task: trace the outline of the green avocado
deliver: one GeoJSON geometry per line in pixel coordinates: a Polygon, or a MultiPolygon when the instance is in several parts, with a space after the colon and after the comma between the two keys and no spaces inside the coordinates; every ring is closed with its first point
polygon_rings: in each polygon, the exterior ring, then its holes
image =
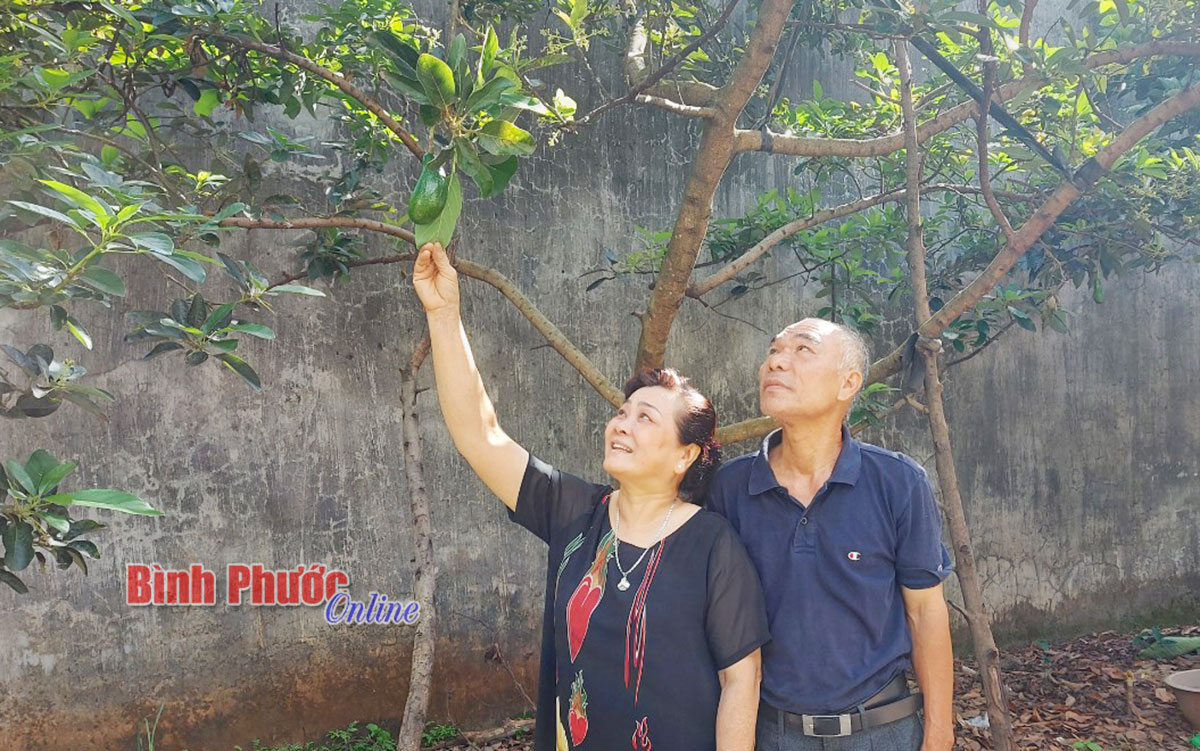
{"type": "Polygon", "coordinates": [[[448,191],[448,182],[446,178],[424,166],[412,191],[409,202],[409,217],[417,224],[427,224],[435,220],[441,213],[447,201],[448,191]]]}

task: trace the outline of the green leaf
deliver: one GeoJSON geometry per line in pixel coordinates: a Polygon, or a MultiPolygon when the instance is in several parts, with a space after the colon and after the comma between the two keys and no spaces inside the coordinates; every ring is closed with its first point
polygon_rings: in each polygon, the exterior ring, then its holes
{"type": "Polygon", "coordinates": [[[13,460],[4,460],[3,465],[7,473],[10,482],[15,481],[17,485],[27,493],[33,495],[37,493],[37,485],[29,475],[22,464],[13,460]]]}
{"type": "Polygon", "coordinates": [[[59,466],[59,462],[50,453],[43,449],[36,449],[31,454],[29,458],[24,465],[30,478],[36,485],[40,486],[44,475],[59,466]]]}
{"type": "Polygon", "coordinates": [[[63,535],[63,540],[71,540],[89,532],[105,528],[105,525],[90,519],[72,519],[70,532],[63,535]]]}
{"type": "Polygon", "coordinates": [[[404,96],[415,103],[428,105],[433,103],[420,87],[413,82],[403,78],[389,71],[385,71],[384,76],[392,86],[399,90],[404,96]]]}
{"type": "Polygon", "coordinates": [[[491,196],[494,188],[494,181],[491,173],[486,166],[480,161],[478,153],[470,142],[465,139],[456,139],[454,145],[457,155],[457,162],[460,168],[475,182],[481,197],[487,198],[491,196]]]}
{"type": "Polygon", "coordinates": [[[86,540],[76,540],[69,543],[68,547],[86,555],[94,559],[99,559],[101,556],[98,548],[93,542],[86,540]]]}
{"type": "Polygon", "coordinates": [[[56,181],[43,179],[39,181],[62,195],[68,202],[77,207],[87,210],[97,217],[110,218],[113,213],[111,208],[97,199],[72,186],[56,181]]]}
{"type": "Polygon", "coordinates": [[[996,24],[991,19],[986,16],[976,13],[955,10],[942,13],[936,18],[937,21],[949,23],[950,22],[963,22],[983,28],[985,27],[996,28],[996,24]]]}
{"type": "Polygon", "coordinates": [[[460,82],[465,76],[466,40],[464,35],[460,31],[451,43],[447,55],[447,62],[454,74],[456,81],[460,82]]]}
{"type": "Polygon", "coordinates": [[[9,203],[23,209],[63,223],[73,227],[79,227],[75,220],[60,212],[49,208],[27,202],[10,200],[9,203]]]}
{"type": "Polygon", "coordinates": [[[378,47],[383,49],[390,54],[401,73],[416,81],[416,67],[420,52],[397,37],[389,30],[375,30],[369,34],[368,41],[378,47]]]}
{"type": "Polygon", "coordinates": [[[219,92],[214,88],[207,88],[202,91],[200,98],[193,103],[193,110],[198,116],[205,117],[209,116],[220,103],[219,92]]]}
{"type": "Polygon", "coordinates": [[[136,246],[141,247],[156,253],[171,254],[174,249],[174,243],[171,237],[163,233],[155,232],[146,232],[128,235],[129,240],[133,242],[136,246]]]}
{"type": "Polygon", "coordinates": [[[33,530],[30,524],[22,520],[15,523],[8,524],[0,537],[3,541],[5,547],[4,564],[10,571],[20,571],[26,568],[33,559],[33,530]]]}
{"type": "Polygon", "coordinates": [[[486,33],[481,56],[480,61],[479,73],[478,77],[481,82],[490,75],[499,47],[497,35],[493,27],[489,24],[486,33]]]}
{"type": "Polygon", "coordinates": [[[43,474],[38,482],[38,494],[47,494],[54,490],[61,481],[75,470],[77,465],[74,461],[68,461],[51,468],[43,474]]]}
{"type": "Polygon", "coordinates": [[[23,583],[19,577],[6,570],[0,569],[0,580],[9,586],[19,594],[28,594],[28,587],[23,583]]]}
{"type": "Polygon", "coordinates": [[[515,84],[510,79],[497,77],[473,92],[468,98],[464,106],[464,111],[470,113],[486,109],[501,102],[501,94],[513,88],[515,84]]]}
{"type": "Polygon", "coordinates": [[[221,353],[216,356],[228,367],[244,379],[256,390],[261,389],[261,382],[257,374],[250,365],[240,358],[230,353],[221,353]]]}
{"type": "Polygon", "coordinates": [[[214,215],[210,221],[215,224],[222,220],[230,217],[242,212],[247,208],[245,204],[241,202],[233,202],[223,207],[214,215]]]}
{"type": "Polygon", "coordinates": [[[271,294],[280,292],[293,293],[320,297],[324,297],[325,293],[319,290],[306,286],[294,284],[284,284],[272,288],[271,294]]]}
{"type": "Polygon", "coordinates": [[[418,60],[417,70],[418,78],[426,96],[433,105],[440,107],[454,103],[456,90],[453,72],[447,64],[435,56],[427,53],[422,53],[418,60]]]}
{"type": "Polygon", "coordinates": [[[263,339],[272,340],[275,338],[274,332],[267,326],[255,323],[243,322],[227,327],[231,330],[240,332],[263,339]]]}
{"type": "Polygon", "coordinates": [[[225,303],[212,310],[200,328],[206,334],[210,333],[215,329],[225,326],[224,321],[228,321],[236,304],[234,303],[225,303]]]}
{"type": "Polygon", "coordinates": [[[481,146],[490,153],[498,155],[529,155],[535,150],[536,146],[532,135],[510,122],[503,120],[493,120],[482,126],[478,139],[481,146]]]}
{"type": "Polygon", "coordinates": [[[88,570],[86,562],[79,551],[70,547],[56,549],[62,551],[82,570],[85,575],[88,575],[88,570]]]}
{"type": "Polygon", "coordinates": [[[177,342],[163,342],[158,344],[145,355],[143,356],[143,360],[147,360],[169,351],[183,349],[183,345],[177,342]]]}
{"type": "Polygon", "coordinates": [[[446,204],[439,216],[432,222],[428,224],[414,224],[415,245],[418,249],[429,242],[438,242],[444,247],[449,246],[462,208],[461,186],[457,173],[453,173],[450,178],[446,204]]]}
{"type": "Polygon", "coordinates": [[[209,306],[201,294],[197,292],[190,298],[185,313],[182,317],[178,316],[174,316],[179,322],[189,326],[198,327],[202,325],[208,314],[209,306]]]}
{"type": "Polygon", "coordinates": [[[503,92],[499,98],[501,104],[547,116],[552,115],[552,113],[541,101],[533,97],[517,92],[503,92]]]}
{"type": "Polygon", "coordinates": [[[115,273],[107,269],[88,265],[80,276],[81,280],[96,289],[106,294],[119,297],[124,295],[126,290],[123,280],[115,273]]]}
{"type": "Polygon", "coordinates": [[[73,391],[65,391],[60,394],[62,399],[69,402],[106,421],[107,417],[101,408],[87,396],[81,393],[77,393],[73,391]]]}
{"type": "Polygon", "coordinates": [[[67,516],[51,511],[42,509],[37,512],[38,516],[49,526],[64,534],[70,531],[70,523],[67,516]]]}
{"type": "Polygon", "coordinates": [[[141,498],[128,492],[111,489],[93,488],[44,497],[45,502],[66,506],[70,505],[85,506],[141,515],[162,515],[161,511],[156,510],[141,498]]]}
{"type": "Polygon", "coordinates": [[[519,164],[519,160],[516,156],[512,156],[507,159],[497,164],[486,166],[492,175],[493,183],[492,196],[496,195],[503,191],[516,171],[519,164]]]}
{"type": "Polygon", "coordinates": [[[69,316],[66,319],[65,324],[68,329],[83,345],[86,349],[91,350],[93,346],[92,339],[86,330],[78,320],[69,316]]]}
{"type": "Polygon", "coordinates": [[[182,257],[184,251],[178,251],[170,255],[155,253],[149,254],[154,258],[172,267],[179,271],[190,280],[198,283],[204,281],[206,277],[206,270],[198,263],[190,258],[182,257]]]}

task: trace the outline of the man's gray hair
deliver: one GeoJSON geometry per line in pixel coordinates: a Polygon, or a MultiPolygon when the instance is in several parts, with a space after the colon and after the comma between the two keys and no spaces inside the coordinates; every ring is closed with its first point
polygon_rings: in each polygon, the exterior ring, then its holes
{"type": "Polygon", "coordinates": [[[835,322],[834,324],[843,337],[844,344],[841,359],[839,363],[839,372],[844,373],[853,370],[858,370],[862,375],[862,384],[859,388],[865,387],[871,366],[871,359],[869,345],[864,336],[854,329],[844,324],[835,322]]]}

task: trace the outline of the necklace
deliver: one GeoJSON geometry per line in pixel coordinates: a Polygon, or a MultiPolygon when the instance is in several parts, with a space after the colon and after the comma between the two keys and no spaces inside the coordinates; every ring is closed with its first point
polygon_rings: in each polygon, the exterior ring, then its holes
{"type": "Polygon", "coordinates": [[[631,585],[627,576],[634,571],[652,547],[660,541],[674,508],[678,502],[677,498],[669,508],[660,527],[656,533],[655,538],[656,542],[644,549],[642,553],[627,572],[621,565],[619,555],[620,540],[619,535],[619,523],[620,515],[619,506],[614,505],[615,513],[613,525],[614,546],[613,557],[622,576],[616,587],[620,591],[627,591],[631,585]]]}

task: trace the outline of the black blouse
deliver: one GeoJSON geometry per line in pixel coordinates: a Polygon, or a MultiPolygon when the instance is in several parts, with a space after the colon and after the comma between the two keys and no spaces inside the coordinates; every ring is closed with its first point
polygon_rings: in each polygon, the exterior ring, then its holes
{"type": "MultiPolygon", "coordinates": [[[[629,577],[630,587],[623,592],[616,587],[622,576],[612,558],[614,540],[608,517],[609,486],[595,484],[555,469],[530,454],[512,519],[549,544],[535,751],[615,751],[622,749],[666,751],[716,751],[715,722],[720,690],[717,672],[734,664],[770,639],[763,596],[756,572],[736,533],[723,517],[703,509],[653,547],[629,577]]],[[[644,549],[621,542],[621,564],[628,570],[644,549]]]]}

